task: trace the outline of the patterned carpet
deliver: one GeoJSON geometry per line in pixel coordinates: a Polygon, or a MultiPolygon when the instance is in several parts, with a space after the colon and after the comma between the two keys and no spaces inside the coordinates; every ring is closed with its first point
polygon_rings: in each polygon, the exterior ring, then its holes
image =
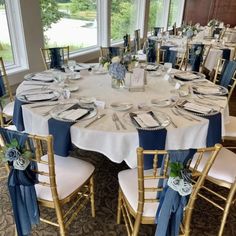
{"type": "MultiPolygon", "coordinates": [[[[94,164],[96,168],[95,179],[95,193],[96,217],[92,219],[90,212],[90,207],[89,205],[78,215],[76,219],[71,225],[69,229],[69,235],[74,236],[117,236],[127,235],[124,224],[118,225],[116,223],[117,201],[118,190],[117,173],[122,170],[128,168],[125,163],[117,164],[112,162],[102,155],[97,153],[79,150],[77,148],[72,154],[72,156],[77,156],[94,164]]],[[[193,226],[191,235],[196,236],[216,236],[220,220],[220,216],[221,212],[201,199],[197,200],[197,207],[194,212],[192,224],[193,226]]],[[[6,185],[6,181],[0,181],[0,236],[14,236],[14,226],[12,212],[6,185]]],[[[59,235],[56,227],[50,226],[44,223],[40,223],[32,232],[32,235],[36,236],[53,236],[59,235]]],[[[226,236],[231,236],[236,235],[236,209],[234,206],[230,212],[224,234],[226,236]]],[[[155,225],[141,225],[140,236],[149,236],[154,235],[155,229],[155,225]]],[[[41,214],[45,215],[53,216],[53,210],[41,209],[41,214]]]]}

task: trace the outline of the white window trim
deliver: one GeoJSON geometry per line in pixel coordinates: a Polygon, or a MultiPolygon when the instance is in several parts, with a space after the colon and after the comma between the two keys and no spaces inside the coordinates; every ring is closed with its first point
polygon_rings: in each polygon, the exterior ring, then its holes
{"type": "Polygon", "coordinates": [[[14,74],[21,71],[28,69],[29,69],[29,67],[26,48],[25,41],[24,31],[23,27],[21,11],[20,5],[20,1],[16,0],[6,0],[5,3],[6,9],[6,13],[9,30],[10,37],[12,49],[14,60],[14,64],[12,65],[6,66],[7,73],[10,74],[14,74]]]}

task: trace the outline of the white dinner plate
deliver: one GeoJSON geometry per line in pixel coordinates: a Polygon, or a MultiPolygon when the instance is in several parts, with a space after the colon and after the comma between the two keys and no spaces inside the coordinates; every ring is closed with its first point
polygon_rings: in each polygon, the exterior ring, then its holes
{"type": "Polygon", "coordinates": [[[28,103],[32,103],[44,101],[53,101],[57,100],[60,96],[60,93],[56,91],[49,89],[28,89],[30,90],[25,90],[20,93],[16,95],[17,99],[18,99],[23,102],[28,103]]]}
{"type": "Polygon", "coordinates": [[[133,106],[133,104],[132,103],[124,102],[114,102],[110,104],[110,107],[115,110],[120,111],[126,111],[132,108],[133,106]]]}
{"type": "Polygon", "coordinates": [[[179,71],[174,73],[174,78],[179,80],[186,81],[193,81],[193,80],[205,78],[205,75],[199,72],[191,71],[179,71]]]}
{"type": "Polygon", "coordinates": [[[70,84],[65,87],[65,88],[69,90],[70,92],[74,92],[79,90],[79,86],[78,85],[70,84]]]}
{"type": "Polygon", "coordinates": [[[72,121],[77,122],[87,120],[92,118],[97,115],[97,111],[96,107],[92,106],[85,106],[85,104],[79,104],[81,103],[76,104],[74,103],[71,103],[67,104],[61,104],[57,105],[54,109],[51,110],[50,114],[52,117],[53,118],[57,120],[70,122],[72,121]],[[73,106],[77,106],[75,105],[80,106],[76,108],[79,109],[86,109],[90,110],[89,113],[82,117],[77,120],[70,119],[70,117],[66,118],[61,118],[59,115],[64,112],[68,110],[73,109],[73,106]]]}
{"type": "Polygon", "coordinates": [[[205,86],[201,85],[194,85],[193,87],[192,85],[193,92],[198,93],[196,94],[211,95],[219,95],[221,96],[226,95],[228,94],[228,90],[225,87],[217,85],[208,85],[210,86],[204,85],[205,86]]]}
{"type": "Polygon", "coordinates": [[[83,97],[79,97],[79,102],[83,104],[91,104],[95,102],[96,100],[96,98],[95,97],[81,96],[83,97]]]}

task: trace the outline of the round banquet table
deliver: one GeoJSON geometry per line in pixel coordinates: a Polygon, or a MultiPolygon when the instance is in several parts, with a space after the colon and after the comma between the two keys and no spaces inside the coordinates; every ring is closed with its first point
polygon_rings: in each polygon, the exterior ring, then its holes
{"type": "MultiPolygon", "coordinates": [[[[70,86],[79,86],[78,91],[72,92],[70,99],[62,100],[58,102],[76,102],[79,98],[84,96],[96,98],[99,101],[105,102],[105,108],[98,106],[98,114],[107,114],[86,128],[85,127],[93,118],[86,120],[82,120],[72,125],[70,130],[72,143],[76,146],[82,149],[94,151],[102,153],[112,161],[118,163],[124,161],[132,168],[136,167],[136,149],[139,145],[138,134],[134,126],[129,119],[129,112],[138,110],[138,105],[150,106],[153,111],[160,111],[166,113],[179,128],[175,128],[171,123],[167,128],[166,149],[184,149],[205,147],[209,121],[201,117],[197,118],[201,121],[190,121],[180,116],[173,114],[170,107],[158,107],[151,104],[151,99],[166,99],[177,95],[173,91],[175,88],[176,83],[164,79],[164,73],[160,76],[153,75],[150,71],[147,74],[147,84],[144,92],[131,92],[127,89],[115,89],[111,88],[111,80],[108,74],[98,74],[91,72],[84,71],[80,79],[76,80],[70,81],[70,86]],[[133,104],[133,108],[129,111],[117,111],[113,110],[109,105],[114,102],[128,102],[133,104]],[[127,128],[126,130],[123,129],[117,130],[112,119],[112,113],[116,112],[120,119],[127,128]]],[[[43,135],[49,134],[48,127],[48,120],[52,117],[49,115],[43,115],[45,108],[48,112],[52,107],[31,108],[36,104],[27,104],[22,106],[22,111],[25,129],[26,132],[34,134],[43,135]]],[[[225,108],[221,109],[222,117],[222,135],[224,135],[224,125],[227,121],[229,115],[227,102],[227,98],[214,102],[225,108]]],[[[40,87],[26,84],[29,81],[23,81],[17,89],[17,94],[24,90],[40,87]]],[[[188,85],[192,82],[186,82],[182,89],[188,89],[188,85]]],[[[56,88],[56,85],[51,85],[52,88],[56,88]]],[[[191,94],[187,97],[195,96],[191,94]]]]}

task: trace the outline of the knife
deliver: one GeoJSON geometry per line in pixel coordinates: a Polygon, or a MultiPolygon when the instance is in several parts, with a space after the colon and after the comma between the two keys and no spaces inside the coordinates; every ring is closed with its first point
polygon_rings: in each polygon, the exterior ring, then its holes
{"type": "Polygon", "coordinates": [[[102,114],[100,115],[99,115],[93,120],[91,122],[84,126],[84,128],[86,128],[90,126],[92,124],[106,115],[107,114],[102,114]]]}

